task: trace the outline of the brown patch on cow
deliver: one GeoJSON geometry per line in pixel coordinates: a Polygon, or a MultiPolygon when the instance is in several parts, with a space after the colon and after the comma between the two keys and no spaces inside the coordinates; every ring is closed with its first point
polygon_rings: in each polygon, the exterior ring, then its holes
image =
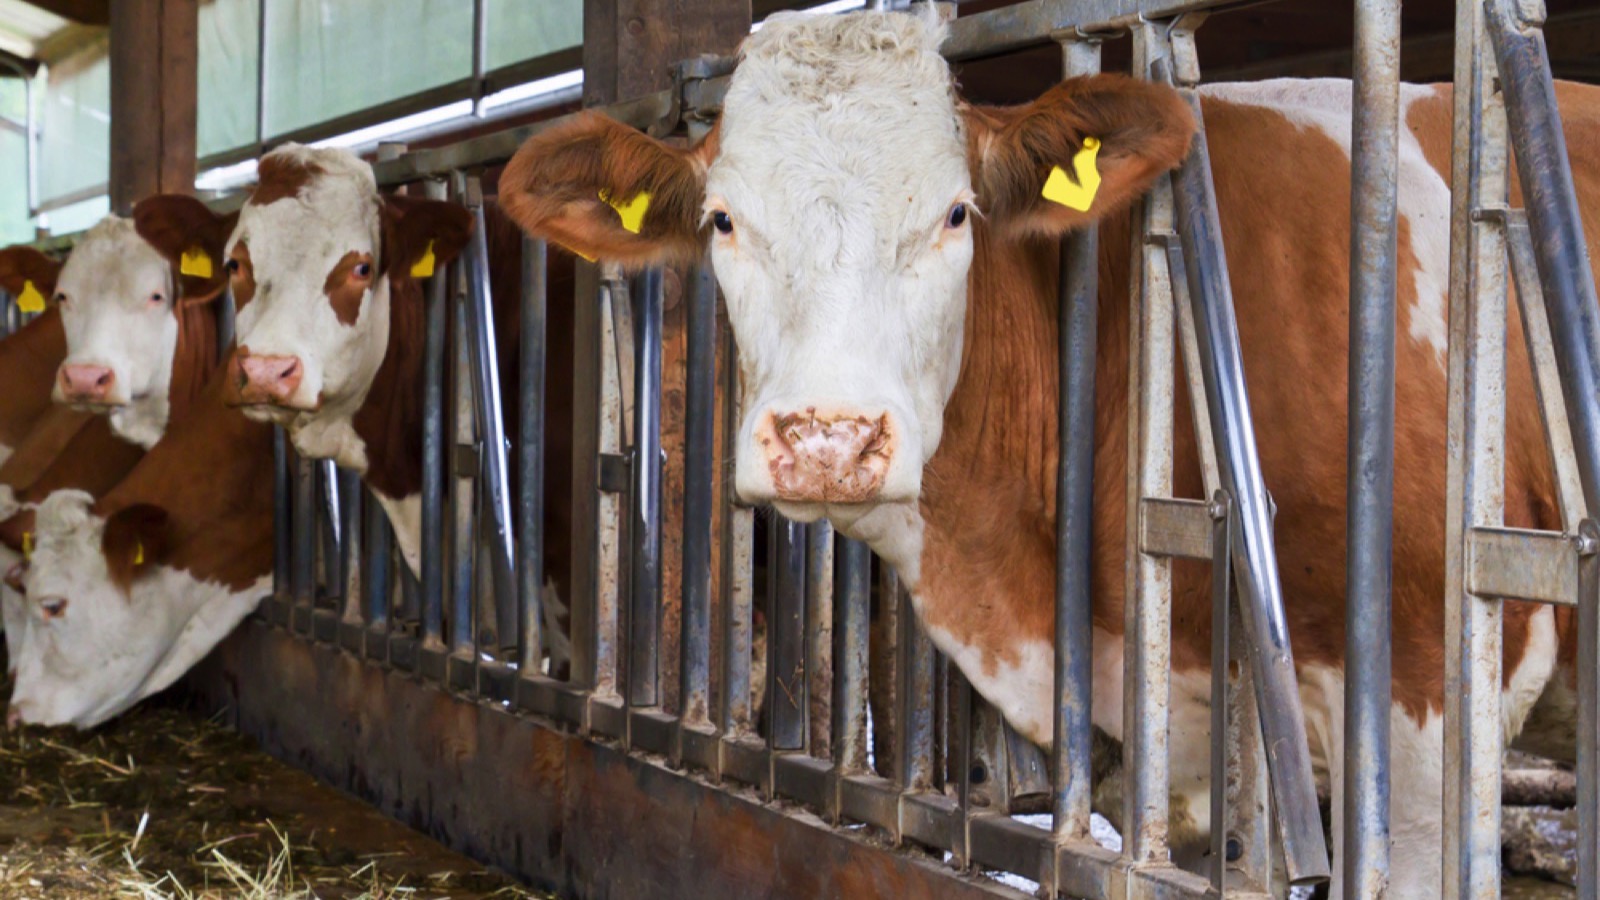
{"type": "Polygon", "coordinates": [[[233,266],[229,273],[236,312],[241,310],[253,300],[256,292],[256,285],[252,262],[247,242],[242,239],[234,244],[229,257],[229,264],[233,266]]]}
{"type": "Polygon", "coordinates": [[[15,298],[23,292],[27,282],[31,281],[35,287],[47,300],[54,297],[57,280],[65,263],[51,258],[30,246],[18,245],[0,249],[0,287],[15,298]]]}
{"type": "Polygon", "coordinates": [[[379,275],[387,275],[392,279],[410,279],[413,266],[432,248],[435,271],[455,260],[470,238],[473,222],[471,215],[460,204],[396,195],[382,197],[380,215],[381,239],[379,275]]]}
{"type": "Polygon", "coordinates": [[[351,251],[346,253],[329,273],[324,283],[324,291],[340,323],[347,326],[353,325],[358,317],[363,299],[372,285],[372,254],[351,251]],[[357,268],[365,265],[365,275],[358,274],[357,268]]]}
{"type": "Polygon", "coordinates": [[[138,503],[118,510],[107,519],[102,536],[102,548],[111,581],[126,594],[135,579],[164,559],[169,538],[168,515],[164,509],[150,503],[138,503]]]}
{"type": "Polygon", "coordinates": [[[25,437],[41,415],[52,408],[51,393],[58,369],[66,354],[65,336],[58,306],[53,305],[21,329],[0,342],[0,384],[5,384],[5,390],[0,390],[0,443],[13,448],[25,437]]]}
{"type": "Polygon", "coordinates": [[[324,169],[316,163],[307,163],[286,153],[272,153],[262,158],[258,167],[258,183],[249,200],[249,205],[260,206],[299,196],[303,188],[315,177],[324,173],[324,169]]]}
{"type": "Polygon", "coordinates": [[[705,170],[718,151],[718,130],[714,128],[700,144],[688,149],[672,146],[603,115],[590,112],[527,140],[508,164],[500,180],[500,197],[507,214],[529,233],[590,257],[637,265],[698,259],[705,245],[709,227],[701,224],[705,170]],[[639,235],[622,229],[617,211],[600,199],[600,192],[629,201],[646,190],[653,195],[639,235]]]}
{"type": "Polygon", "coordinates": [[[229,280],[223,265],[223,249],[237,222],[238,211],[218,215],[198,199],[188,195],[164,194],[147,198],[135,205],[133,212],[135,227],[140,236],[172,264],[174,281],[179,287],[183,303],[207,303],[219,296],[229,280]],[[212,263],[212,274],[208,277],[185,275],[180,270],[183,255],[197,250],[206,255],[212,263]]]}
{"type": "Polygon", "coordinates": [[[113,432],[107,415],[91,415],[41,473],[14,495],[19,503],[40,503],[50,494],[58,490],[71,489],[84,490],[97,498],[112,489],[144,455],[145,449],[113,432]]]}

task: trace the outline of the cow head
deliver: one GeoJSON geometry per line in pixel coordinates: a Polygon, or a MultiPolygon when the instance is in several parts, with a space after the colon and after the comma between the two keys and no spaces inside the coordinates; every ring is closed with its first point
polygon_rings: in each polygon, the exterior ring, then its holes
{"type": "Polygon", "coordinates": [[[471,220],[462,206],[443,202],[380,195],[370,166],[346,151],[288,145],[269,154],[260,161],[260,183],[241,213],[238,228],[227,252],[237,306],[237,348],[228,370],[228,402],[245,406],[250,417],[298,428],[314,423],[348,418],[361,405],[385,356],[389,338],[392,281],[412,277],[413,268],[431,254],[434,267],[452,260],[466,242],[471,220]]]}
{"type": "Polygon", "coordinates": [[[916,501],[923,469],[940,443],[946,406],[961,370],[969,277],[975,254],[992,242],[1048,239],[1124,206],[1185,153],[1194,125],[1181,99],[1171,89],[1112,75],[1068,81],[1026,106],[1001,109],[968,107],[956,97],[948,66],[939,53],[944,28],[928,17],[876,12],[837,16],[778,15],[745,41],[717,127],[699,146],[682,149],[595,114],[529,139],[501,178],[501,203],[525,229],[585,255],[639,265],[696,259],[708,244],[738,346],[743,396],[735,486],[746,501],[773,503],[785,516],[806,521],[826,514],[844,528],[875,507],[916,501]],[[1088,149],[1100,187],[1084,212],[1040,196],[1056,167],[1072,173],[1088,149]]]}
{"type": "Polygon", "coordinates": [[[213,302],[225,285],[220,250],[232,226],[233,216],[217,216],[192,197],[164,195],[145,200],[136,207],[133,220],[110,216],[95,226],[76,244],[54,290],[66,334],[67,353],[57,372],[53,399],[77,408],[112,414],[113,425],[120,434],[149,447],[165,429],[183,306],[213,302]]]}
{"type": "Polygon", "coordinates": [[[90,495],[79,491],[57,491],[38,507],[32,557],[21,574],[27,631],[13,665],[14,685],[8,717],[12,723],[90,727],[118,714],[169,683],[212,647],[247,611],[248,607],[219,614],[230,598],[227,589],[194,581],[164,565],[169,527],[165,511],[147,504],[132,505],[103,519],[92,513],[90,495]]]}

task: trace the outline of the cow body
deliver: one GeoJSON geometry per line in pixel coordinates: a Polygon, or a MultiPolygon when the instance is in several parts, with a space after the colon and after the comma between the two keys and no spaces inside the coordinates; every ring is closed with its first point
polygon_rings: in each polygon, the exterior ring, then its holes
{"type": "MultiPolygon", "coordinates": [[[[1023,108],[977,108],[959,103],[938,54],[939,27],[907,15],[866,13],[832,18],[777,17],[746,42],[717,131],[698,147],[682,151],[595,116],[532,138],[508,167],[501,194],[523,227],[582,252],[637,264],[692,256],[709,242],[738,342],[745,392],[737,481],[741,495],[804,521],[823,516],[894,564],[930,637],[1017,729],[1042,745],[1053,740],[1059,234],[1094,220],[1100,224],[1093,558],[1093,723],[1121,738],[1128,522],[1130,202],[1154,176],[1182,160],[1193,124],[1172,91],[1108,75],[1066,82],[1023,108]],[[1074,170],[1089,150],[1101,187],[1077,208],[1040,198],[1052,169],[1074,170]],[[595,193],[627,198],[646,192],[671,202],[640,231],[624,230],[595,193]],[[963,279],[950,285],[943,272],[966,256],[963,279]]],[[[1262,466],[1278,507],[1276,548],[1315,767],[1332,783],[1336,832],[1341,827],[1348,313],[1350,84],[1341,80],[1208,86],[1202,103],[1262,466]]],[[[1440,882],[1443,741],[1450,89],[1406,86],[1401,154],[1394,575],[1393,817],[1393,896],[1431,896],[1440,882]]],[[[1172,564],[1171,723],[1174,850],[1200,845],[1208,831],[1211,585],[1204,565],[1172,564]]],[[[1569,610],[1511,601],[1504,606],[1504,728],[1510,738],[1547,688],[1548,728],[1560,738],[1568,679],[1551,677],[1576,651],[1569,610]]],[[[1520,325],[1513,311],[1507,361],[1506,522],[1517,527],[1561,527],[1520,325]]],[[[1559,94],[1590,240],[1600,236],[1600,171],[1583,156],[1600,138],[1600,90],[1562,84],[1559,94]]],[[[1194,435],[1180,384],[1174,466],[1176,494],[1203,496],[1194,435]]]]}

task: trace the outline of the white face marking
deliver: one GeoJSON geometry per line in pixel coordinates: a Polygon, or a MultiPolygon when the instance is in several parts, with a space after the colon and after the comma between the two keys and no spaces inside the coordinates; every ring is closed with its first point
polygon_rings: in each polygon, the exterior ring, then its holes
{"type": "MultiPolygon", "coordinates": [[[[1448,289],[1450,198],[1447,182],[1428,162],[1413,131],[1402,126],[1399,145],[1398,206],[1400,216],[1409,223],[1410,251],[1417,263],[1413,271],[1414,302],[1408,310],[1408,337],[1432,349],[1442,372],[1445,363],[1447,334],[1445,313],[1448,289]]],[[[1275,79],[1256,82],[1224,83],[1201,86],[1201,93],[1234,103],[1273,109],[1296,126],[1318,130],[1337,143],[1349,160],[1352,143],[1351,90],[1348,79],[1275,79]]],[[[1400,89],[1400,117],[1403,125],[1411,103],[1435,95],[1431,87],[1403,84],[1400,89]]]]}
{"type": "MultiPolygon", "coordinates": [[[[732,234],[712,231],[712,256],[738,342],[745,393],[735,480],[740,494],[753,502],[771,502],[776,491],[759,432],[768,416],[806,413],[887,418],[895,450],[878,498],[891,503],[916,499],[922,468],[940,442],[945,405],[959,373],[968,273],[973,251],[970,215],[958,228],[946,225],[953,205],[973,199],[964,135],[947,65],[938,53],[943,28],[914,15],[866,13],[839,17],[776,16],[747,40],[721,116],[719,154],[707,171],[706,214],[730,216],[732,234]]],[[[779,511],[808,521],[837,511],[824,505],[777,502],[779,511]]]]}
{"type": "Polygon", "coordinates": [[[244,592],[197,580],[188,574],[160,566],[139,580],[128,597],[110,582],[100,544],[105,521],[89,513],[91,498],[79,490],[53,493],[39,508],[34,554],[26,576],[28,629],[18,657],[11,705],[25,723],[90,727],[122,712],[141,699],[170,684],[221,639],[254,607],[265,589],[266,577],[244,592]],[[49,610],[62,599],[67,604],[52,616],[49,610]]]}
{"type": "MultiPolygon", "coordinates": [[[[60,273],[57,289],[68,352],[61,366],[95,366],[109,368],[113,378],[107,395],[94,408],[112,408],[112,428],[128,439],[149,448],[164,431],[168,415],[169,391],[178,336],[171,263],[138,235],[131,220],[109,216],[93,227],[76,245],[60,273]]],[[[67,402],[58,379],[53,396],[57,402],[67,402]]]]}
{"type": "Polygon", "coordinates": [[[288,405],[309,413],[247,406],[246,415],[298,428],[315,421],[348,420],[361,405],[385,355],[389,332],[389,279],[374,274],[352,324],[341,323],[325,291],[328,276],[348,253],[370,254],[377,263],[381,248],[380,197],[370,166],[346,151],[287,145],[270,153],[322,170],[311,176],[298,194],[261,205],[245,204],[225,256],[242,240],[248,248],[256,287],[254,296],[237,316],[237,342],[254,356],[285,356],[299,358],[303,375],[288,405]]]}

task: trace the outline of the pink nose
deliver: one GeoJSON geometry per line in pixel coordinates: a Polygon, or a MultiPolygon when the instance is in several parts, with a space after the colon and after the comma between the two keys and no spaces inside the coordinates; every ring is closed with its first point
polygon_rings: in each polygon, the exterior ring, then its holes
{"type": "Polygon", "coordinates": [[[247,404],[285,404],[293,395],[300,384],[303,374],[303,368],[297,356],[246,355],[242,353],[235,356],[237,369],[234,374],[240,400],[247,404]]]}
{"type": "Polygon", "coordinates": [[[115,377],[113,371],[106,366],[73,364],[62,366],[59,371],[59,379],[62,396],[68,401],[98,403],[105,402],[114,383],[115,377]]]}
{"type": "Polygon", "coordinates": [[[892,458],[894,443],[888,428],[888,416],[841,415],[830,418],[818,416],[813,408],[803,413],[773,414],[759,436],[773,479],[776,499],[801,502],[861,503],[872,499],[880,492],[892,458]]]}

